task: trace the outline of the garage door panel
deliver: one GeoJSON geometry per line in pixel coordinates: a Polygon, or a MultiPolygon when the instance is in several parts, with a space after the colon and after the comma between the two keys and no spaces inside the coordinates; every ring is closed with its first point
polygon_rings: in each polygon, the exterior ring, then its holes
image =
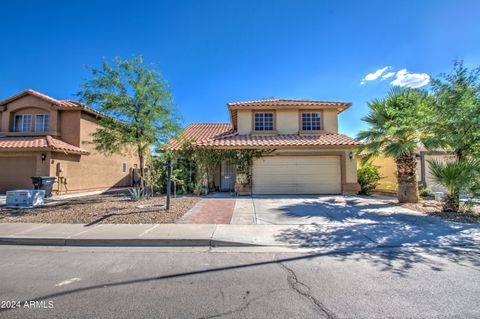
{"type": "Polygon", "coordinates": [[[256,161],[256,165],[263,166],[272,166],[272,164],[275,165],[295,165],[297,164],[291,161],[287,159],[289,158],[279,157],[265,157],[257,160],[256,161]]]}
{"type": "Polygon", "coordinates": [[[340,160],[339,156],[279,156],[277,157],[265,157],[254,162],[253,169],[253,192],[257,194],[336,194],[341,192],[341,179],[340,160]]]}
{"type": "Polygon", "coordinates": [[[28,189],[32,188],[32,182],[31,177],[35,175],[36,169],[36,159],[33,157],[0,157],[0,193],[4,193],[8,190],[21,189],[28,189]]]}
{"type": "Polygon", "coordinates": [[[338,157],[329,157],[323,156],[325,157],[319,156],[297,156],[296,160],[295,160],[297,164],[302,164],[323,165],[335,165],[338,161],[338,157]]]}
{"type": "Polygon", "coordinates": [[[278,185],[272,186],[264,185],[260,185],[255,188],[256,190],[255,194],[295,194],[296,192],[296,186],[292,185],[284,185],[286,186],[278,185]]]}

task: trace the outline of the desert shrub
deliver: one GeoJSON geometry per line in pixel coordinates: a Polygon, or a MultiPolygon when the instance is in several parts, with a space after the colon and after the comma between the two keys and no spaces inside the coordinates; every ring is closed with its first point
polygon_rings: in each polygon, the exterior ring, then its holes
{"type": "Polygon", "coordinates": [[[364,163],[357,171],[358,182],[361,188],[358,194],[367,195],[371,195],[377,186],[379,181],[381,177],[378,167],[370,163],[364,163]]]}
{"type": "Polygon", "coordinates": [[[146,190],[141,188],[137,186],[130,189],[129,188],[130,200],[133,201],[138,201],[150,198],[151,197],[151,193],[146,190]]]}
{"type": "Polygon", "coordinates": [[[426,197],[433,196],[433,192],[427,187],[422,187],[424,188],[419,189],[419,195],[422,197],[426,197]]]}

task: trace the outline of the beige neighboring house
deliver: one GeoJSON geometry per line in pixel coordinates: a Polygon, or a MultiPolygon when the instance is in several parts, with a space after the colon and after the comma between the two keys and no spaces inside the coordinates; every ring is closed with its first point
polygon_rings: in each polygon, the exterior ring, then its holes
{"type": "Polygon", "coordinates": [[[76,101],[58,100],[29,89],[0,102],[0,193],[10,190],[32,188],[31,176],[52,176],[57,178],[53,189],[61,193],[109,189],[113,187],[130,186],[132,182],[131,172],[137,163],[136,156],[128,154],[107,156],[96,151],[92,143],[92,133],[99,127],[98,120],[102,114],[76,101]]]}
{"type": "MultiPolygon", "coordinates": [[[[420,185],[427,187],[434,192],[446,192],[446,188],[438,184],[435,180],[430,171],[429,165],[429,161],[435,160],[444,163],[453,157],[442,151],[427,151],[423,150],[418,152],[416,156],[417,160],[417,179],[420,185]]],[[[371,163],[378,167],[382,178],[381,179],[376,189],[378,192],[392,194],[396,193],[398,185],[397,183],[396,166],[394,159],[389,157],[379,157],[371,161],[373,162],[371,163]]]]}
{"type": "MultiPolygon", "coordinates": [[[[357,161],[352,151],[358,144],[355,140],[338,132],[338,115],[349,107],[351,103],[302,100],[274,99],[231,103],[227,104],[231,119],[230,123],[195,123],[188,126],[180,137],[169,142],[166,147],[176,151],[181,148],[184,141],[188,140],[195,145],[218,149],[260,149],[269,150],[261,158],[254,161],[252,169],[252,184],[249,189],[255,194],[332,194],[355,193],[360,189],[357,180],[357,161]]],[[[214,178],[215,188],[224,191],[232,191],[235,186],[235,168],[228,160],[218,164],[214,178]]]]}

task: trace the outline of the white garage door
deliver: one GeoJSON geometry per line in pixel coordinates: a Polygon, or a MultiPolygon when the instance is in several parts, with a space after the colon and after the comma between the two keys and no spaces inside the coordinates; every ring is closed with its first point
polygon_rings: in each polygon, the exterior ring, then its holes
{"type": "Polygon", "coordinates": [[[263,157],[255,161],[253,167],[253,194],[337,194],[341,193],[341,181],[340,156],[273,156],[271,157],[263,157]]]}

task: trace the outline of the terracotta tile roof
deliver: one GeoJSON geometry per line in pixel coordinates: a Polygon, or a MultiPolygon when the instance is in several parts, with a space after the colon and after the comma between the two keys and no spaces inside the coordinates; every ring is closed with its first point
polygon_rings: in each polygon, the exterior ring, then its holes
{"type": "Polygon", "coordinates": [[[271,135],[236,135],[228,137],[220,137],[201,141],[197,143],[199,145],[217,147],[235,147],[246,148],[250,147],[254,148],[258,147],[262,148],[271,147],[297,147],[320,146],[354,146],[359,144],[356,141],[346,135],[334,133],[322,133],[324,134],[312,135],[289,134],[271,135]]]}
{"type": "Polygon", "coordinates": [[[88,154],[88,151],[78,147],[72,145],[51,136],[47,135],[48,136],[36,136],[8,137],[0,137],[0,151],[18,151],[41,150],[50,151],[71,153],[80,154],[88,154]]]}
{"type": "Polygon", "coordinates": [[[231,134],[235,133],[231,124],[227,123],[193,123],[186,127],[182,133],[177,137],[170,140],[165,146],[165,148],[170,149],[180,149],[185,141],[199,142],[205,140],[213,138],[217,138],[231,134]]]}
{"type": "Polygon", "coordinates": [[[195,145],[218,148],[268,148],[326,146],[351,146],[360,145],[357,141],[343,134],[329,133],[314,135],[287,134],[283,135],[240,135],[234,130],[230,124],[222,123],[196,123],[188,126],[182,135],[177,139],[172,139],[167,143],[166,148],[175,150],[180,148],[185,140],[189,140],[195,145]]]}
{"type": "Polygon", "coordinates": [[[316,100],[307,100],[285,99],[271,99],[267,100],[258,100],[238,102],[231,102],[226,104],[230,107],[257,107],[268,106],[285,107],[283,106],[292,107],[315,106],[324,107],[345,108],[351,105],[351,103],[347,102],[320,101],[316,100]]]}
{"type": "Polygon", "coordinates": [[[17,99],[27,95],[31,95],[39,98],[49,103],[53,104],[55,109],[64,110],[82,110],[88,113],[99,116],[105,115],[77,101],[67,100],[58,100],[44,94],[31,89],[28,89],[20,93],[10,97],[0,102],[0,106],[7,104],[17,99]]]}
{"type": "Polygon", "coordinates": [[[271,99],[267,100],[259,100],[227,103],[232,123],[235,129],[237,126],[237,110],[252,110],[259,109],[264,110],[287,109],[334,109],[338,111],[339,113],[345,110],[351,106],[351,102],[337,102],[329,101],[307,100],[283,99],[271,99]]]}

